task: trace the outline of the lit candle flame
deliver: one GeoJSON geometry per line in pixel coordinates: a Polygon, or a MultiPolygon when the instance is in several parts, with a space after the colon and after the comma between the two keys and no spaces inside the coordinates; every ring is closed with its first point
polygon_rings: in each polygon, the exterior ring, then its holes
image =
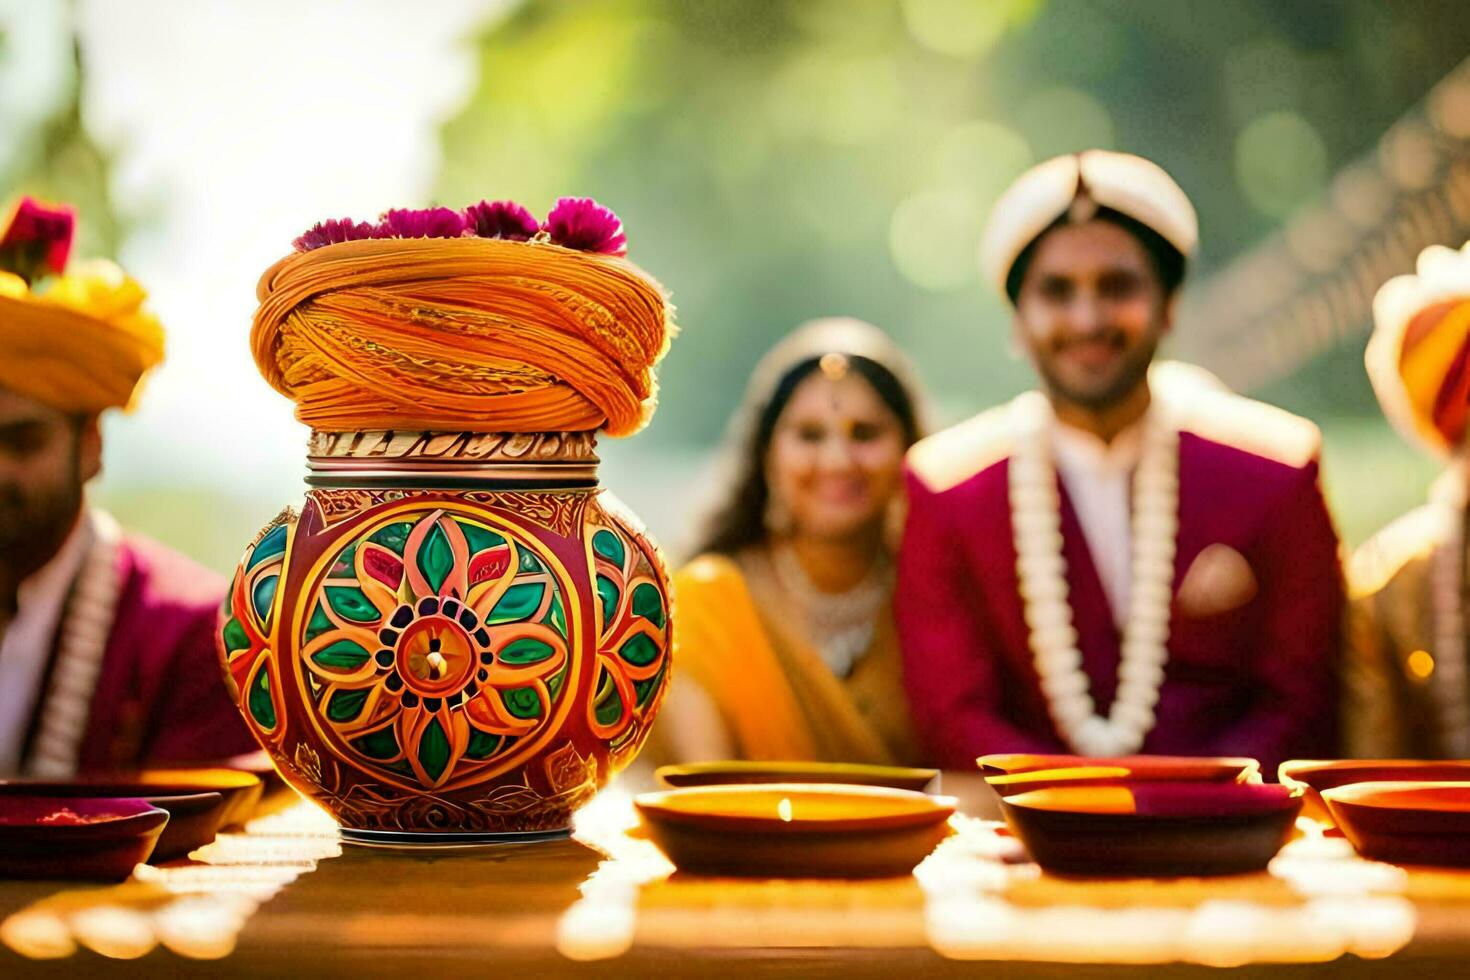
{"type": "Polygon", "coordinates": [[[427,660],[430,669],[431,677],[436,680],[442,678],[446,672],[447,666],[447,662],[443,656],[438,651],[428,653],[427,660]]]}
{"type": "Polygon", "coordinates": [[[793,807],[790,799],[783,797],[779,802],[777,808],[778,814],[781,820],[785,822],[791,822],[793,818],[793,807]]]}

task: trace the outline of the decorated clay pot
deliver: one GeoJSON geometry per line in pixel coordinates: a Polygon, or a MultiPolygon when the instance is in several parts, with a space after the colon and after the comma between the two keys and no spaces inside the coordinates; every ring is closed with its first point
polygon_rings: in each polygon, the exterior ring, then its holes
{"type": "Polygon", "coordinates": [[[636,755],[649,730],[668,678],[669,607],[666,574],[657,550],[628,511],[597,485],[593,432],[522,434],[318,432],[312,437],[308,493],[299,513],[289,508],[263,529],[244,555],[229,594],[220,632],[223,662],[244,719],[290,784],[335,816],[347,840],[434,843],[565,834],[572,813],[636,755]]]}

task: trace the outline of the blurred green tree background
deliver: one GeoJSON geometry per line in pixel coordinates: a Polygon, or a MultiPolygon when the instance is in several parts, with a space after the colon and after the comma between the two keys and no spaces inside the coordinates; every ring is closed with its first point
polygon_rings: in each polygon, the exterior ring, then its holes
{"type": "MultiPolygon", "coordinates": [[[[617,209],[628,231],[632,256],[672,288],[683,332],[662,369],[662,411],[640,442],[700,449],[718,439],[753,362],[784,332],[809,317],[847,313],[881,324],[914,355],[946,424],[1029,385],[1029,368],[1010,353],[1007,309],[979,280],[976,251],[986,213],[1008,182],[1030,165],[1058,153],[1094,146],[1142,152],[1173,173],[1197,204],[1203,237],[1194,283],[1270,234],[1295,210],[1324,195],[1337,168],[1371,150],[1393,122],[1465,58],[1470,5],[1453,1],[1390,5],[1368,0],[1329,2],[1113,0],[554,0],[528,4],[482,37],[480,90],[446,130],[437,199],[448,204],[511,196],[542,212],[559,193],[589,194],[617,209]]],[[[1264,393],[1275,402],[1310,414],[1327,428],[1330,485],[1345,531],[1354,541],[1418,498],[1433,465],[1388,434],[1361,368],[1364,321],[1354,342],[1290,373],[1264,393]],[[1358,495],[1362,477],[1386,465],[1402,477],[1358,495]]]]}
{"type": "MultiPolygon", "coordinates": [[[[1343,168],[1381,156],[1384,137],[1466,59],[1470,6],[1465,0],[1216,0],[529,0],[486,20],[472,92],[442,130],[442,163],[431,197],[448,206],[509,196],[543,214],[559,194],[594,195],[624,218],[632,257],[672,289],[683,331],[662,368],[662,411],[637,439],[603,442],[604,478],[674,547],[698,499],[710,489],[694,476],[719,440],[755,360],[781,335],[807,318],[846,313],[879,323],[912,353],[929,388],[934,422],[945,425],[1030,385],[1030,369],[1010,352],[1008,309],[980,282],[975,251],[989,206],[1017,173],[1050,155],[1095,146],[1136,151],[1162,163],[1196,202],[1203,246],[1186,288],[1196,294],[1332,193],[1343,168]]],[[[114,209],[108,160],[90,134],[83,90],[88,62],[66,20],[73,3],[0,0],[0,198],[23,191],[77,202],[85,216],[78,255],[114,255],[126,232],[113,215],[141,213],[138,199],[114,209]]],[[[1419,500],[1436,464],[1393,436],[1379,414],[1360,362],[1368,325],[1364,315],[1306,357],[1290,357],[1254,393],[1316,419],[1327,433],[1326,484],[1345,537],[1351,544],[1419,500]]],[[[256,527],[285,501],[254,500],[203,471],[197,485],[104,479],[98,497],[124,520],[225,571],[256,527]]],[[[1383,276],[1410,269],[1413,254],[1393,252],[1380,260],[1383,276]]],[[[372,166],[367,143],[341,152],[345,166],[372,166]]],[[[1177,327],[1182,349],[1202,326],[1185,316],[1177,327]]],[[[169,322],[170,331],[219,330],[214,322],[169,322]]],[[[1216,303],[1208,328],[1232,330],[1216,303]]]]}

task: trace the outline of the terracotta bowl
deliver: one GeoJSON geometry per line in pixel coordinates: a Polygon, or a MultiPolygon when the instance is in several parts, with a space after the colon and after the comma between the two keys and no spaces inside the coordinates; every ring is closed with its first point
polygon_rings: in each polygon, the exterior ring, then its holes
{"type": "Polygon", "coordinates": [[[1195,766],[1130,768],[1122,765],[1090,765],[1067,768],[1047,769],[985,776],[986,783],[1003,798],[1035,790],[1058,788],[1079,788],[1093,786],[1113,786],[1129,783],[1213,782],[1225,784],[1246,781],[1245,776],[1258,777],[1256,770],[1239,771],[1232,764],[1215,767],[1195,766]]]}
{"type": "Polygon", "coordinates": [[[1326,789],[1362,782],[1455,781],[1470,780],[1470,761],[1400,760],[1291,760],[1281,764],[1277,776],[1283,784],[1299,786],[1304,789],[1306,801],[1305,813],[1324,822],[1332,818],[1321,794],[1326,789]]]}
{"type": "Polygon", "coordinates": [[[1090,757],[1074,755],[1022,754],[988,754],[977,758],[977,764],[986,776],[1006,775],[1057,769],[1073,769],[1085,767],[1125,768],[1133,779],[1151,781],[1260,782],[1258,760],[1241,757],[1196,757],[1153,755],[1138,755],[1114,757],[1090,757]]]}
{"type": "Polygon", "coordinates": [[[149,858],[151,864],[186,857],[189,852],[214,841],[226,811],[226,799],[220,792],[199,790],[195,785],[155,785],[99,779],[84,779],[70,782],[19,781],[0,783],[0,796],[38,796],[73,799],[80,797],[98,799],[140,799],[168,813],[169,819],[149,858]]]}
{"type": "Polygon", "coordinates": [[[148,860],[170,816],[165,811],[139,799],[110,799],[0,795],[0,878],[126,880],[136,865],[148,860]]]}
{"type": "Polygon", "coordinates": [[[275,767],[268,753],[262,749],[209,763],[200,761],[198,768],[225,768],[251,773],[261,780],[266,796],[278,790],[286,788],[286,784],[275,767]]]}
{"type": "Polygon", "coordinates": [[[730,760],[666,766],[658,768],[655,775],[664,784],[673,788],[731,784],[784,783],[862,785],[922,791],[939,776],[938,770],[930,769],[838,763],[794,762],[765,762],[730,760]]]}
{"type": "Polygon", "coordinates": [[[159,768],[132,774],[129,778],[145,786],[188,787],[194,792],[217,792],[225,798],[225,807],[220,826],[222,829],[240,826],[250,819],[261,799],[263,788],[261,779],[252,773],[226,768],[159,768]]]}
{"type": "Polygon", "coordinates": [[[1470,781],[1389,781],[1352,783],[1322,790],[1322,796],[1334,820],[1361,856],[1399,864],[1470,865],[1470,781]]]}
{"type": "Polygon", "coordinates": [[[1173,782],[1033,790],[1003,798],[1000,804],[1010,829],[1025,844],[1033,859],[1047,871],[1072,875],[1124,875],[1128,876],[1215,875],[1262,870],[1288,839],[1302,804],[1299,792],[1280,785],[1208,782],[1173,782]]]}
{"type": "Polygon", "coordinates": [[[703,874],[755,876],[865,878],[908,875],[949,833],[947,821],[955,809],[955,800],[906,790],[878,787],[801,784],[752,784],[687,788],[641,795],[634,800],[647,833],[679,870],[703,874]]]}

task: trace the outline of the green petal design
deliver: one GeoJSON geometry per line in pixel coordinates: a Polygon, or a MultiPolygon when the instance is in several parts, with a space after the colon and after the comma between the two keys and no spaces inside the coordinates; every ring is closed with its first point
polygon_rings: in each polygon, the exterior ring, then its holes
{"type": "Polygon", "coordinates": [[[500,547],[506,544],[506,539],[501,535],[488,529],[462,521],[455,521],[465,536],[470,556],[482,551],[500,547]]]}
{"type": "Polygon", "coordinates": [[[637,705],[640,709],[646,706],[653,695],[661,685],[666,675],[669,662],[665,661],[653,677],[634,683],[634,689],[637,705]]]}
{"type": "Polygon", "coordinates": [[[362,665],[371,654],[359,644],[347,639],[342,639],[322,649],[312,656],[312,660],[325,668],[353,670],[362,665]]]}
{"type": "Polygon", "coordinates": [[[441,525],[436,521],[422,545],[418,557],[418,565],[432,592],[437,593],[455,566],[453,550],[441,525]]]}
{"type": "Polygon", "coordinates": [[[606,628],[612,621],[615,615],[620,595],[618,587],[611,579],[599,573],[596,577],[596,589],[601,602],[603,627],[606,628]]]}
{"type": "Polygon", "coordinates": [[[563,666],[559,671],[547,680],[548,693],[553,700],[557,697],[565,681],[567,673],[567,667],[563,666]]]}
{"type": "Polygon", "coordinates": [[[497,659],[504,663],[518,666],[541,662],[553,656],[556,651],[550,644],[534,638],[524,637],[513,641],[495,653],[497,659]]]}
{"type": "Polygon", "coordinates": [[[262,622],[268,622],[272,605],[279,583],[279,574],[263,576],[255,585],[252,591],[252,605],[258,619],[262,622]]]}
{"type": "Polygon", "coordinates": [[[546,572],[546,567],[537,556],[531,553],[529,549],[522,547],[517,549],[519,553],[518,564],[518,571],[528,573],[535,573],[546,572]]]}
{"type": "Polygon", "coordinates": [[[222,630],[222,637],[227,656],[250,646],[250,640],[242,624],[232,616],[226,623],[222,630]]]}
{"type": "Polygon", "coordinates": [[[370,758],[384,760],[392,758],[398,754],[400,750],[391,724],[353,740],[351,744],[357,748],[370,758]]]}
{"type": "Polygon", "coordinates": [[[364,688],[359,690],[338,690],[332,696],[326,708],[326,714],[329,720],[338,723],[352,720],[360,714],[371,689],[364,688]]]}
{"type": "Polygon", "coordinates": [[[546,587],[545,583],[535,582],[514,584],[506,590],[486,618],[486,625],[492,625],[523,620],[532,615],[540,607],[546,587]]]}
{"type": "Polygon", "coordinates": [[[623,564],[626,556],[625,547],[617,535],[610,531],[604,529],[597,531],[593,538],[592,547],[594,552],[602,556],[620,568],[623,564]]]}
{"type": "Polygon", "coordinates": [[[275,729],[277,722],[277,718],[270,691],[269,671],[262,665],[258,670],[251,684],[247,700],[250,713],[260,727],[267,730],[275,729]]]}
{"type": "Polygon", "coordinates": [[[409,536],[413,526],[411,522],[396,522],[383,527],[369,536],[368,540],[383,546],[402,556],[409,536]]]}
{"type": "Polygon", "coordinates": [[[504,691],[502,697],[508,710],[515,718],[528,719],[539,717],[542,711],[541,701],[536,689],[529,687],[523,687],[504,691]]]}
{"type": "Polygon", "coordinates": [[[438,719],[433,719],[423,732],[418,749],[418,758],[425,771],[432,780],[438,780],[448,765],[450,753],[450,746],[448,738],[438,719]]]}
{"type": "Polygon", "coordinates": [[[246,567],[247,572],[266,560],[273,557],[285,553],[288,535],[288,525],[282,522],[274,527],[264,535],[256,546],[246,567]]]}
{"type": "Polygon", "coordinates": [[[559,595],[553,594],[546,620],[565,640],[568,636],[568,632],[564,608],[559,595]]]}
{"type": "Polygon", "coordinates": [[[630,663],[640,667],[649,665],[657,659],[661,651],[656,642],[645,634],[640,633],[629,639],[618,651],[620,657],[630,663]]]}
{"type": "Polygon", "coordinates": [[[666,625],[666,617],[663,601],[658,589],[649,583],[645,582],[639,584],[633,591],[631,599],[631,607],[634,614],[648,619],[661,629],[666,625]]]}
{"type": "Polygon", "coordinates": [[[610,677],[604,670],[594,704],[594,714],[598,724],[605,726],[611,725],[620,720],[624,712],[624,706],[616,686],[610,677]]]}
{"type": "Polygon", "coordinates": [[[309,642],[315,639],[323,633],[334,628],[333,624],[322,605],[318,602],[306,627],[304,639],[309,642]]]}
{"type": "Polygon", "coordinates": [[[379,611],[359,588],[350,586],[332,586],[325,589],[327,600],[334,612],[346,619],[359,623],[375,623],[380,617],[379,611]]]}
{"type": "Polygon", "coordinates": [[[496,751],[502,740],[500,736],[486,733],[472,727],[466,752],[466,756],[473,759],[480,760],[487,758],[496,751]]]}

